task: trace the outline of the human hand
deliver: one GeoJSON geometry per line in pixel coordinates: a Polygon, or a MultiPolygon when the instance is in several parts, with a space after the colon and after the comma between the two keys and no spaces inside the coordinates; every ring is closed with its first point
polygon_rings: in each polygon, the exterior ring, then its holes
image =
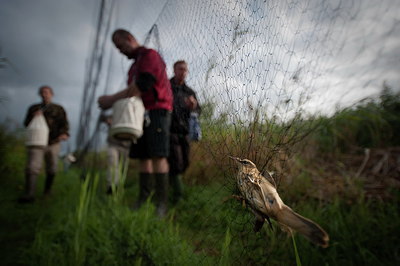
{"type": "Polygon", "coordinates": [[[98,98],[98,104],[100,108],[104,110],[109,108],[112,107],[113,103],[113,97],[109,95],[103,95],[98,98]]]}
{"type": "Polygon", "coordinates": [[[43,114],[42,110],[37,110],[39,111],[36,111],[32,114],[35,116],[42,115],[43,114]]]}
{"type": "Polygon", "coordinates": [[[112,116],[110,115],[101,114],[100,117],[100,121],[103,122],[109,126],[112,124],[112,116]]]}
{"type": "Polygon", "coordinates": [[[63,141],[68,140],[69,136],[66,134],[61,134],[58,138],[58,140],[63,141]]]}
{"type": "Polygon", "coordinates": [[[135,82],[132,82],[129,86],[127,91],[128,97],[132,97],[134,96],[139,97],[141,96],[141,92],[135,82]]]}
{"type": "Polygon", "coordinates": [[[196,109],[197,105],[197,101],[194,96],[190,95],[192,96],[190,96],[186,98],[185,99],[185,103],[188,109],[189,108],[191,110],[192,110],[196,109]]]}

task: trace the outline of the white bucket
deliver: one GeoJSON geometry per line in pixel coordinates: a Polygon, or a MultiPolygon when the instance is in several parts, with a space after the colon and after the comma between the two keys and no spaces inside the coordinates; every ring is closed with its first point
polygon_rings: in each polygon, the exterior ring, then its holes
{"type": "Polygon", "coordinates": [[[39,115],[35,115],[27,127],[26,134],[26,143],[25,141],[26,146],[35,146],[44,147],[48,145],[49,131],[49,129],[46,121],[42,113],[39,115]]]}
{"type": "Polygon", "coordinates": [[[121,99],[115,102],[113,106],[112,123],[109,131],[109,135],[115,139],[124,140],[135,140],[141,137],[143,133],[143,127],[145,108],[142,101],[140,97],[133,97],[121,99]]]}

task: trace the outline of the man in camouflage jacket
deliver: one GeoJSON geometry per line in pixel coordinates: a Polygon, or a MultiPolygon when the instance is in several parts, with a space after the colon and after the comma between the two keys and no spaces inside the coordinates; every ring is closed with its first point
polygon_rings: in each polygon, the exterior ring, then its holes
{"type": "Polygon", "coordinates": [[[33,202],[35,198],[36,179],[40,172],[43,162],[43,158],[45,159],[46,167],[46,177],[44,193],[47,197],[50,194],[55,175],[57,171],[58,157],[60,150],[60,142],[69,139],[69,125],[66,113],[62,106],[52,103],[53,91],[51,87],[47,86],[43,86],[39,88],[39,94],[42,99],[42,103],[32,105],[28,110],[24,123],[25,127],[27,127],[33,118],[37,115],[43,114],[49,129],[49,139],[47,147],[27,146],[27,163],[25,173],[25,195],[18,200],[22,203],[33,202]]]}

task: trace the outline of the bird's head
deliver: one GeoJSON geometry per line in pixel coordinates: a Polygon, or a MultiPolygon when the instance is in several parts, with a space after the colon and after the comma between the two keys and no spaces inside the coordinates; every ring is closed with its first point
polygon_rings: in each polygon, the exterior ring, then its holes
{"type": "Polygon", "coordinates": [[[247,171],[253,170],[258,168],[256,166],[253,162],[248,159],[242,159],[237,157],[229,156],[232,159],[238,164],[240,170],[244,171],[248,170],[247,171]]]}

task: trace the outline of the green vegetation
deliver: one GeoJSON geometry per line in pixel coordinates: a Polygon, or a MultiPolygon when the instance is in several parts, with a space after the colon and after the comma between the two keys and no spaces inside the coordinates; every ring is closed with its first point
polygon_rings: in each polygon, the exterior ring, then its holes
{"type": "Polygon", "coordinates": [[[319,118],[320,127],[315,135],[318,145],[323,152],[347,152],[355,147],[368,148],[381,148],[395,146],[400,146],[400,140],[399,136],[400,128],[400,93],[393,93],[390,88],[385,86],[378,100],[366,99],[353,107],[348,108],[336,112],[332,118],[323,117],[319,118]]]}
{"type": "Polygon", "coordinates": [[[367,197],[365,186],[369,177],[365,170],[358,178],[355,173],[359,166],[353,167],[342,159],[358,155],[348,152],[353,149],[398,147],[400,118],[399,110],[400,96],[388,93],[382,96],[380,102],[367,101],[358,106],[337,112],[332,118],[319,118],[319,128],[307,137],[310,144],[300,151],[292,151],[295,156],[288,157],[287,175],[283,177],[279,189],[282,199],[296,211],[320,224],[330,235],[330,247],[323,249],[315,246],[298,234],[292,236],[279,229],[279,225],[273,222],[272,229],[266,224],[260,232],[253,233],[253,215],[231,196],[236,190],[232,178],[233,173],[226,158],[210,157],[209,150],[228,140],[214,139],[225,134],[208,134],[202,142],[193,144],[193,163],[187,174],[191,178],[186,180],[186,198],[170,210],[168,218],[160,221],[154,214],[154,207],[151,202],[136,212],[130,209],[137,196],[137,184],[134,162],[130,168],[124,188],[117,188],[117,192],[110,197],[105,194],[104,171],[86,175],[82,181],[80,169],[74,168],[58,174],[52,198],[40,198],[44,177],[38,180],[37,201],[30,205],[20,205],[15,201],[22,192],[25,157],[25,149],[18,135],[10,133],[3,126],[0,131],[0,163],[1,175],[0,194],[2,205],[0,215],[1,265],[243,265],[398,265],[400,261],[400,247],[397,242],[400,232],[400,197],[399,186],[387,186],[388,197],[367,197]]]}

